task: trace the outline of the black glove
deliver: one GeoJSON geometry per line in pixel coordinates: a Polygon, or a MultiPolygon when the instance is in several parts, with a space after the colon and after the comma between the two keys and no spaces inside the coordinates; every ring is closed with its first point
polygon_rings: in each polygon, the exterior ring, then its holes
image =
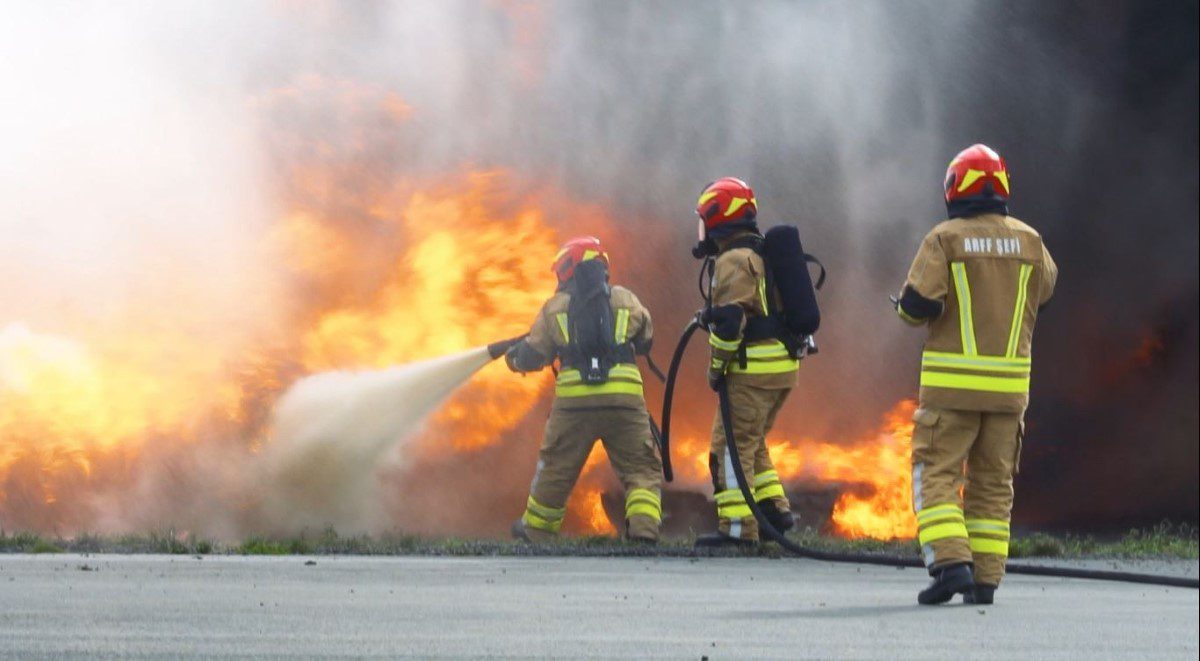
{"type": "Polygon", "coordinates": [[[507,366],[511,371],[521,373],[522,371],[516,365],[518,349],[521,343],[516,343],[507,350],[504,355],[505,362],[507,366]]]}
{"type": "Polygon", "coordinates": [[[711,366],[710,367],[707,373],[707,379],[709,387],[716,393],[721,388],[725,381],[725,373],[723,369],[719,370],[711,366]]]}

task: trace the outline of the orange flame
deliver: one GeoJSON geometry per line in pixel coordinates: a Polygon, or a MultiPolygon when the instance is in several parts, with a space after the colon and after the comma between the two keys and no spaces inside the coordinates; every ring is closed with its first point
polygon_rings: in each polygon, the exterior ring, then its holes
{"type": "MultiPolygon", "coordinates": [[[[0,330],[0,525],[12,529],[67,532],[122,527],[120,514],[102,510],[115,492],[129,508],[145,500],[140,481],[170,451],[210,444],[224,452],[219,462],[246,462],[267,440],[266,420],[274,399],[297,377],[320,370],[381,367],[463,350],[524,332],[555,285],[548,268],[559,238],[549,218],[563,218],[611,241],[606,212],[547,190],[523,190],[520,181],[500,169],[407,177],[377,166],[365,152],[378,142],[386,142],[415,111],[389,91],[307,76],[291,87],[264,95],[252,104],[264,113],[317,99],[340,106],[337,114],[357,128],[349,144],[285,135],[280,139],[299,156],[286,184],[288,203],[262,249],[262,262],[279,266],[267,281],[244,284],[248,298],[278,302],[268,334],[230,333],[231,321],[206,319],[202,285],[173,277],[170,265],[158,265],[155,305],[117,310],[95,327],[66,318],[60,326],[72,331],[39,332],[15,323],[0,330]],[[235,334],[236,341],[211,342],[212,335],[235,334]]],[[[912,537],[916,527],[909,506],[907,422],[912,403],[899,404],[876,437],[845,445],[807,440],[771,440],[771,453],[785,481],[808,480],[849,484],[834,508],[833,530],[846,536],[912,537]]],[[[475,453],[517,427],[548,389],[550,374],[519,379],[493,363],[453,397],[432,419],[423,446],[430,453],[475,453]]],[[[569,504],[568,530],[594,534],[615,533],[600,497],[612,480],[603,447],[596,445],[569,504]]],[[[681,483],[697,488],[707,484],[707,438],[679,438],[674,451],[681,483]]],[[[257,525],[241,511],[228,513],[245,528],[257,525]]],[[[205,487],[206,475],[189,476],[205,487]]],[[[187,467],[170,478],[189,477],[187,467]]]]}
{"type": "MultiPolygon", "coordinates": [[[[917,533],[911,498],[911,416],[916,407],[914,402],[905,399],[886,414],[882,427],[871,437],[847,444],[808,439],[768,439],[768,448],[775,467],[786,486],[806,483],[843,485],[843,490],[834,505],[829,525],[832,531],[844,537],[868,537],[887,540],[912,538],[917,533]]],[[[692,436],[673,440],[673,454],[688,460],[675,467],[680,480],[694,485],[708,481],[707,458],[710,440],[692,436]]]]}

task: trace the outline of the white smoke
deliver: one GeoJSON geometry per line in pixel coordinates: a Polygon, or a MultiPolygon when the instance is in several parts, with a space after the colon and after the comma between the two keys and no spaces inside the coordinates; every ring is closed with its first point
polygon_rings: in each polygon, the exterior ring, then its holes
{"type": "Polygon", "coordinates": [[[418,432],[429,415],[454,391],[491,360],[485,347],[384,370],[352,372],[348,371],[320,373],[297,381],[277,403],[274,416],[272,441],[267,445],[256,473],[262,481],[263,525],[285,533],[331,526],[348,533],[383,529],[376,471],[385,464],[391,467],[404,463],[402,455],[394,454],[391,461],[384,460],[418,432]]]}

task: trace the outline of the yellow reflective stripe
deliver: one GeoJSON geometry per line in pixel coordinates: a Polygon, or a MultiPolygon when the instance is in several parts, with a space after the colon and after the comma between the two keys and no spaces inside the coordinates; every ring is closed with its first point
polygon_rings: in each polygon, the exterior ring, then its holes
{"type": "Polygon", "coordinates": [[[1030,381],[1029,376],[1013,377],[972,375],[921,370],[920,387],[935,387],[986,392],[1007,393],[1028,393],[1030,381]]]}
{"type": "Polygon", "coordinates": [[[780,478],[776,470],[768,470],[757,474],[754,477],[754,484],[756,487],[765,485],[772,482],[778,482],[780,478]]]}
{"type": "Polygon", "coordinates": [[[633,488],[628,493],[626,497],[626,503],[640,499],[647,499],[652,502],[657,503],[661,503],[661,498],[659,494],[652,490],[644,488],[633,488]]]}
{"type": "Polygon", "coordinates": [[[740,490],[741,489],[729,489],[716,493],[714,497],[718,506],[717,513],[719,518],[730,519],[739,519],[752,517],[753,513],[747,504],[740,490]]]}
{"type": "Polygon", "coordinates": [[[631,489],[626,498],[626,519],[635,515],[643,515],[652,518],[656,521],[661,521],[661,497],[656,493],[648,489],[640,488],[631,489]]]}
{"type": "Polygon", "coordinates": [[[701,205],[710,200],[718,195],[718,191],[709,191],[702,194],[698,201],[697,206],[701,205]]]}
{"type": "Polygon", "coordinates": [[[756,502],[772,498],[781,498],[786,496],[777,471],[772,469],[759,473],[754,476],[754,497],[756,502]]]}
{"type": "Polygon", "coordinates": [[[1022,263],[1020,273],[1017,294],[1011,324],[1006,356],[1010,358],[1015,357],[1017,353],[1027,298],[1028,281],[1032,272],[1032,265],[1022,263]]]}
{"type": "Polygon", "coordinates": [[[565,312],[560,312],[555,315],[556,320],[562,334],[565,343],[569,343],[568,318],[568,314],[565,312]]]}
{"type": "Polygon", "coordinates": [[[556,533],[560,530],[562,524],[562,520],[550,522],[527,511],[522,517],[523,523],[529,527],[556,533]]]}
{"type": "Polygon", "coordinates": [[[959,369],[1001,372],[1028,373],[1031,368],[1031,360],[1027,358],[1013,358],[985,356],[980,355],[968,356],[927,351],[922,354],[922,367],[939,367],[959,369]]]}
{"type": "Polygon", "coordinates": [[[960,521],[963,517],[963,511],[960,506],[953,504],[941,504],[924,508],[919,511],[916,516],[919,523],[946,515],[955,515],[960,521]]]}
{"type": "Polygon", "coordinates": [[[709,344],[714,348],[725,351],[733,351],[737,350],[740,344],[740,340],[725,340],[721,338],[714,333],[710,333],[709,338],[709,344]]]}
{"type": "Polygon", "coordinates": [[[628,324],[630,313],[629,308],[618,308],[617,313],[614,337],[616,344],[620,345],[625,343],[628,329],[628,324]]]}
{"type": "Polygon", "coordinates": [[[959,310],[961,339],[964,354],[973,355],[977,353],[973,323],[971,298],[969,282],[964,262],[953,262],[951,266],[955,284],[959,310]]]}
{"type": "Polygon", "coordinates": [[[566,510],[565,508],[552,508],[542,505],[530,495],[527,500],[527,508],[521,520],[530,527],[551,532],[559,532],[566,510]]]}
{"type": "Polygon", "coordinates": [[[745,374],[774,374],[795,371],[799,368],[799,361],[795,359],[782,360],[757,362],[748,362],[746,367],[742,368],[738,362],[735,360],[728,370],[732,373],[745,374]]]}
{"type": "Polygon", "coordinates": [[[775,341],[770,344],[757,345],[748,347],[746,351],[747,358],[773,358],[777,357],[784,358],[790,357],[786,348],[780,341],[775,341]]]}
{"type": "Polygon", "coordinates": [[[1031,359],[1027,357],[1020,357],[992,356],[984,354],[978,354],[970,356],[951,352],[923,351],[922,358],[953,359],[968,360],[981,366],[986,365],[1031,365],[1031,359]]]}
{"type": "Polygon", "coordinates": [[[916,319],[905,312],[901,306],[897,305],[896,310],[897,314],[907,323],[914,325],[921,325],[926,322],[924,320],[916,319]]]}
{"type": "Polygon", "coordinates": [[[646,516],[656,521],[661,521],[661,512],[660,508],[644,503],[640,503],[626,506],[626,519],[638,515],[646,516]]]}
{"type": "Polygon", "coordinates": [[[530,495],[527,499],[527,510],[547,519],[553,520],[557,519],[561,519],[565,516],[566,508],[554,508],[543,505],[537,501],[530,495]]]}
{"type": "Polygon", "coordinates": [[[936,368],[953,369],[968,371],[996,372],[1009,373],[1014,375],[1029,376],[1031,370],[1029,366],[985,366],[976,364],[972,364],[968,361],[950,361],[939,359],[922,360],[922,368],[934,368],[930,371],[938,371],[936,368]]]}
{"type": "Polygon", "coordinates": [[[989,519],[966,519],[966,525],[969,532],[981,532],[999,535],[1008,536],[1010,531],[1010,526],[1009,521],[989,519]]]}
{"type": "Polygon", "coordinates": [[[733,197],[730,202],[729,209],[725,212],[724,216],[728,218],[749,201],[747,198],[733,197]]]}
{"type": "Polygon", "coordinates": [[[943,539],[954,538],[968,538],[968,534],[964,524],[960,522],[948,522],[940,524],[932,525],[919,531],[919,543],[923,545],[943,539]]]}
{"type": "Polygon", "coordinates": [[[734,506],[734,505],[718,507],[718,517],[725,519],[743,519],[752,517],[753,513],[748,505],[742,504],[734,506]]]}
{"type": "Polygon", "coordinates": [[[557,386],[555,390],[556,397],[567,398],[614,394],[644,396],[644,390],[642,384],[609,381],[605,384],[593,385],[557,386]]]}
{"type": "Polygon", "coordinates": [[[781,483],[775,481],[775,483],[756,488],[754,494],[756,502],[772,498],[780,498],[785,497],[785,492],[781,483]]]}
{"type": "Polygon", "coordinates": [[[722,504],[733,503],[737,502],[744,503],[745,501],[740,489],[728,489],[715,493],[714,498],[719,505],[722,504]]]}
{"type": "Polygon", "coordinates": [[[730,372],[745,374],[771,374],[782,373],[796,370],[799,366],[799,361],[791,357],[786,347],[780,341],[774,341],[770,343],[748,347],[746,349],[747,365],[743,368],[739,361],[733,361],[730,367],[730,372]]]}
{"type": "MultiPolygon", "coordinates": [[[[615,379],[638,383],[642,383],[642,377],[639,369],[634,365],[622,363],[610,367],[609,376],[610,381],[615,379]]],[[[582,383],[582,377],[579,371],[574,368],[569,368],[561,371],[556,380],[557,385],[573,385],[582,383]]]]}
{"type": "Polygon", "coordinates": [[[764,277],[759,277],[757,286],[763,314],[768,315],[769,311],[767,300],[766,281],[764,277]]]}
{"type": "Polygon", "coordinates": [[[1009,550],[1009,542],[1006,540],[998,540],[985,538],[973,537],[969,541],[970,550],[974,553],[981,553],[1001,555],[1007,557],[1009,550]]]}

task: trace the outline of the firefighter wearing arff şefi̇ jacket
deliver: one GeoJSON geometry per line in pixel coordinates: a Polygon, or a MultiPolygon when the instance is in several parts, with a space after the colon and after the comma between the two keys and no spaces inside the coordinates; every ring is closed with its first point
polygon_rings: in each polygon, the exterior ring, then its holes
{"type": "MultiPolygon", "coordinates": [[[[766,438],[792,389],[798,384],[799,361],[777,337],[750,333],[754,320],[765,320],[779,295],[768,284],[767,264],[760,253],[763,240],[756,222],[757,204],[753,190],[742,180],[727,176],[708,185],[701,193],[696,210],[700,219],[701,243],[698,249],[715,256],[712,271],[710,301],[705,313],[711,351],[708,381],[714,391],[724,382],[730,402],[733,437],[747,481],[762,512],[780,533],[794,527],[794,519],[785,492],[767,449],[766,438]]],[[[718,531],[697,538],[697,547],[753,544],[759,541],[758,525],[738,485],[727,444],[719,409],[713,423],[709,461],[718,516],[718,531]]]]}
{"type": "Polygon", "coordinates": [[[902,319],[913,325],[929,324],[920,372],[920,405],[914,415],[912,468],[914,501],[922,553],[934,582],[917,597],[921,604],[944,603],[960,592],[968,603],[991,603],[1004,572],[1008,552],[1010,514],[1013,501],[1013,477],[1019,461],[1030,382],[1032,337],[1038,313],[1051,297],[1058,271],[1038,232],[1008,214],[1009,180],[1004,160],[991,149],[979,143],[959,153],[950,164],[945,181],[945,198],[950,219],[938,225],[923,239],[895,308],[902,319]]]}
{"type": "Polygon", "coordinates": [[[625,490],[625,536],[634,541],[657,542],[662,515],[661,500],[662,462],[644,401],[642,379],[635,357],[650,352],[652,331],[650,314],[629,289],[609,285],[609,259],[597,238],[581,237],[564,244],[552,267],[559,281],[558,291],[543,305],[527,337],[506,352],[506,363],[515,372],[539,371],[559,358],[561,365],[556,381],[555,396],[524,514],[513,526],[513,536],[527,541],[544,542],[555,538],[565,517],[567,500],[597,438],[601,441],[625,490]]]}

